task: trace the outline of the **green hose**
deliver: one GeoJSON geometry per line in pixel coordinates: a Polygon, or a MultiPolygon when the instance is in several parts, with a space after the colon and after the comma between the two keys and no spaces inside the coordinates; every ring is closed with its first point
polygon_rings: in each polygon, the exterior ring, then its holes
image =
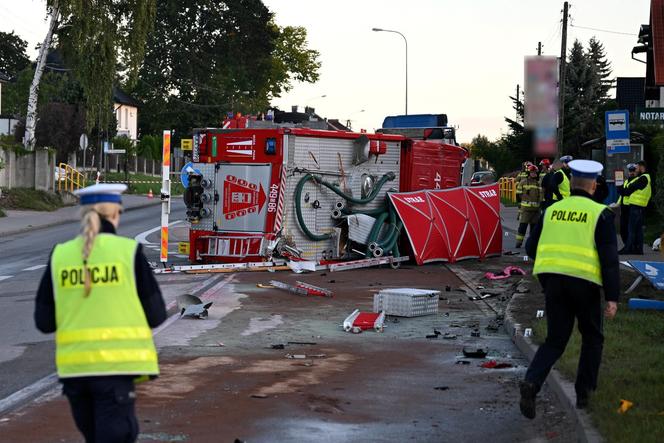
{"type": "Polygon", "coordinates": [[[344,193],[335,186],[322,180],[322,178],[313,176],[314,181],[326,187],[347,201],[352,203],[361,205],[369,203],[374,200],[382,188],[382,187],[387,181],[391,181],[395,179],[396,175],[390,171],[382,176],[371,192],[366,198],[362,199],[357,199],[350,196],[344,193]]]}
{"type": "Polygon", "coordinates": [[[369,249],[369,245],[374,242],[375,242],[379,234],[383,224],[389,215],[388,212],[383,212],[377,217],[375,222],[368,236],[366,246],[367,244],[366,255],[368,257],[373,255],[369,249]]]}
{"type": "Polygon", "coordinates": [[[306,236],[312,240],[317,241],[327,240],[332,237],[333,233],[321,234],[317,234],[310,231],[305,224],[302,212],[301,203],[301,197],[304,186],[306,182],[314,178],[314,176],[310,174],[307,174],[299,181],[296,187],[295,192],[295,203],[296,215],[298,223],[301,229],[306,236]]]}

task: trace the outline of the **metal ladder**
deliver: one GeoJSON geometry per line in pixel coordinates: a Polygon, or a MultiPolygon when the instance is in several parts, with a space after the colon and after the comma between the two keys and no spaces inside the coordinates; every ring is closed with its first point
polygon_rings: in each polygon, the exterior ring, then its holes
{"type": "Polygon", "coordinates": [[[252,255],[259,255],[259,250],[252,254],[251,251],[252,240],[255,241],[260,238],[254,237],[230,237],[206,236],[200,238],[208,240],[208,247],[206,253],[201,254],[201,256],[218,256],[242,258],[252,255]]]}

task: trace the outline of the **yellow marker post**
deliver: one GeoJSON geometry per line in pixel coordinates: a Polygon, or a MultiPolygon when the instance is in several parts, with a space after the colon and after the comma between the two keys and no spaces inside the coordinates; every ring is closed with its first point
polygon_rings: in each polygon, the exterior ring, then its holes
{"type": "Polygon", "coordinates": [[[161,201],[162,205],[161,222],[161,241],[160,260],[162,263],[166,263],[168,259],[168,223],[170,211],[170,156],[171,130],[164,130],[163,133],[162,178],[161,201]]]}

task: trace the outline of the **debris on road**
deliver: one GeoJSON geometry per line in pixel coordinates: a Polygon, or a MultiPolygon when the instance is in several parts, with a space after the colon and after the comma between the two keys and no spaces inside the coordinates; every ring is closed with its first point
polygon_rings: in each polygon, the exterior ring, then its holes
{"type": "Polygon", "coordinates": [[[449,390],[449,387],[447,386],[436,386],[435,388],[434,386],[434,390],[444,391],[449,390]]]}
{"type": "Polygon", "coordinates": [[[394,288],[390,289],[384,289],[374,295],[373,302],[373,308],[374,312],[384,311],[386,315],[405,317],[412,317],[430,315],[434,315],[438,313],[438,300],[441,292],[436,290],[427,289],[405,288],[394,288]]]}
{"type": "Polygon", "coordinates": [[[256,286],[259,288],[266,289],[270,289],[276,287],[270,284],[266,284],[258,283],[256,286]]]}
{"type": "Polygon", "coordinates": [[[313,296],[332,297],[334,293],[330,290],[302,282],[298,281],[297,280],[295,285],[292,285],[271,279],[270,283],[273,287],[284,290],[298,295],[307,296],[313,296]]]}
{"type": "Polygon", "coordinates": [[[473,329],[471,332],[471,337],[476,337],[476,338],[481,336],[479,329],[473,329]]]}
{"type": "Polygon", "coordinates": [[[265,394],[260,394],[256,393],[250,395],[251,398],[255,398],[262,399],[267,398],[269,397],[265,394]]]}
{"type": "Polygon", "coordinates": [[[460,365],[458,364],[464,365],[468,365],[472,362],[465,360],[457,360],[455,364],[460,365]]]}
{"type": "Polygon", "coordinates": [[[464,347],[462,350],[464,357],[469,358],[484,358],[488,355],[488,350],[481,348],[468,348],[464,347]]]}
{"type": "Polygon", "coordinates": [[[180,310],[180,317],[188,317],[192,318],[203,319],[208,317],[208,310],[213,303],[211,302],[205,303],[204,304],[200,298],[190,294],[184,294],[176,297],[177,303],[180,310]]]}
{"type": "Polygon", "coordinates": [[[489,272],[485,273],[485,278],[492,280],[499,280],[508,278],[512,276],[519,275],[526,275],[526,272],[521,268],[514,266],[508,266],[498,273],[489,272]]]}
{"type": "Polygon", "coordinates": [[[283,344],[274,344],[270,346],[270,349],[281,350],[285,349],[285,345],[283,344]]]}
{"type": "Polygon", "coordinates": [[[372,312],[360,312],[359,309],[355,309],[343,322],[343,329],[348,332],[358,333],[357,330],[358,328],[360,333],[364,330],[373,329],[378,332],[383,332],[385,317],[385,312],[381,311],[376,313],[372,312]]]}
{"type": "Polygon", "coordinates": [[[482,368],[493,369],[497,369],[512,368],[513,366],[512,364],[505,362],[498,362],[495,360],[490,360],[486,362],[485,362],[480,365],[482,368]]]}
{"type": "Polygon", "coordinates": [[[285,358],[290,359],[303,359],[322,358],[326,358],[326,354],[287,354],[286,353],[285,358]]]}
{"type": "Polygon", "coordinates": [[[306,271],[311,272],[315,272],[317,264],[315,261],[288,261],[287,266],[294,272],[299,274],[306,271]]]}

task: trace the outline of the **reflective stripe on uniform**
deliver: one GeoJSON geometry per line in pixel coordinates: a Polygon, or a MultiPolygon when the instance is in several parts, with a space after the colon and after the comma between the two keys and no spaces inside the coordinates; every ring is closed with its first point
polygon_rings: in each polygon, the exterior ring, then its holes
{"type": "Polygon", "coordinates": [[[76,351],[68,352],[59,352],[56,359],[56,365],[78,365],[87,364],[110,363],[116,363],[139,362],[143,363],[152,361],[158,357],[155,351],[143,349],[110,349],[105,350],[76,351]]]}
{"type": "Polygon", "coordinates": [[[97,328],[61,331],[56,331],[56,344],[60,345],[86,341],[100,341],[123,340],[142,340],[152,338],[152,331],[146,327],[117,327],[115,328],[97,328]]]}

